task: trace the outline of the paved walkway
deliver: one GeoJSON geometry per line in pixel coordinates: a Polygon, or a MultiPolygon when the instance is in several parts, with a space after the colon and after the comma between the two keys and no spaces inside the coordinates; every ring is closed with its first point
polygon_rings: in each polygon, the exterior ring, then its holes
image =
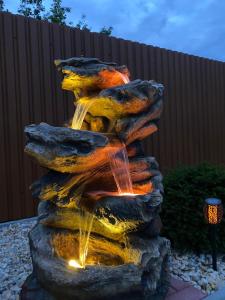
{"type": "Polygon", "coordinates": [[[166,300],[199,300],[204,299],[207,295],[198,289],[194,288],[190,283],[186,282],[173,278],[171,278],[171,283],[170,287],[166,300]]]}

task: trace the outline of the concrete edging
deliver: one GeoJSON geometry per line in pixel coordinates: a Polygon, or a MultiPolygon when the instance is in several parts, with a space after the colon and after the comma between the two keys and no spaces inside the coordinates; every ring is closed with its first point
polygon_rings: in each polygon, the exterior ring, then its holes
{"type": "Polygon", "coordinates": [[[219,290],[215,292],[209,296],[203,299],[206,300],[225,300],[225,287],[224,287],[219,290]]]}

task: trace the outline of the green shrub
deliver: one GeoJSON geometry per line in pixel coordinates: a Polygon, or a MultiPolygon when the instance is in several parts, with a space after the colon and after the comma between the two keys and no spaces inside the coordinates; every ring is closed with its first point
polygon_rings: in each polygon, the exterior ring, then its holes
{"type": "MultiPolygon", "coordinates": [[[[164,227],[162,234],[170,239],[174,248],[178,250],[185,251],[193,250],[197,253],[208,252],[210,251],[210,246],[208,238],[208,226],[204,220],[203,211],[204,199],[211,197],[215,197],[221,199],[225,208],[225,168],[204,163],[197,166],[189,167],[180,167],[172,171],[165,176],[164,181],[164,185],[165,193],[161,216],[164,227]]],[[[225,223],[224,218],[222,222],[218,227],[218,238],[217,243],[218,249],[221,253],[225,253],[225,223]]]]}

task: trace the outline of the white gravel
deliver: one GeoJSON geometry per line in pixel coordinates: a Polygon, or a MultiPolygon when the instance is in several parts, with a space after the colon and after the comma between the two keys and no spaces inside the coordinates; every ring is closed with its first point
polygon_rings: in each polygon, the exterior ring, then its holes
{"type": "Polygon", "coordinates": [[[18,222],[7,225],[3,224],[0,225],[0,300],[12,300],[19,299],[19,295],[20,289],[27,276],[32,272],[32,266],[30,256],[28,239],[27,234],[35,224],[35,220],[33,219],[28,221],[18,222]]]}
{"type": "Polygon", "coordinates": [[[217,267],[218,271],[214,271],[212,268],[212,262],[211,255],[203,255],[197,256],[193,254],[188,254],[182,255],[177,253],[173,253],[171,259],[171,264],[170,269],[171,273],[175,278],[184,280],[191,283],[195,287],[200,289],[210,295],[214,291],[215,291],[225,286],[225,263],[222,255],[218,257],[217,267]]]}
{"type": "MultiPolygon", "coordinates": [[[[27,235],[36,222],[34,219],[33,219],[5,225],[0,225],[0,300],[12,300],[19,299],[19,295],[20,289],[27,276],[32,272],[32,266],[30,256],[28,240],[27,235]]],[[[214,271],[211,267],[211,255],[203,255],[197,256],[192,254],[180,255],[176,253],[173,253],[171,259],[171,265],[170,270],[172,275],[177,278],[191,283],[196,287],[209,294],[225,285],[225,263],[220,256],[218,262],[218,272],[214,271]]]]}

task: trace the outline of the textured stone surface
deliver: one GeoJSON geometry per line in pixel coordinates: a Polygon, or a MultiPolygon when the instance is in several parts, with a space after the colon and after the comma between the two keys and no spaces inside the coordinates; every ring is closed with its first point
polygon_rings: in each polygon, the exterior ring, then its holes
{"type": "Polygon", "coordinates": [[[159,84],[152,80],[148,81],[136,80],[129,82],[128,79],[129,72],[125,66],[118,67],[115,63],[106,63],[94,58],[73,58],[66,60],[59,60],[55,63],[65,76],[62,83],[62,87],[67,90],[73,91],[75,95],[75,101],[82,103],[92,102],[84,121],[82,129],[103,132],[115,132],[127,145],[136,140],[141,140],[147,136],[157,131],[157,122],[162,111],[162,107],[163,85],[159,84]]]}
{"type": "MultiPolygon", "coordinates": [[[[32,265],[30,257],[30,253],[28,239],[28,233],[37,221],[32,218],[11,223],[11,222],[0,224],[0,275],[0,299],[4,300],[9,299],[11,300],[18,299],[18,295],[25,279],[32,271],[32,265]]],[[[222,255],[218,255],[218,271],[214,271],[211,267],[211,255],[203,255],[197,256],[192,253],[182,255],[177,253],[173,252],[170,259],[170,273],[178,278],[170,283],[174,291],[178,290],[191,284],[206,293],[214,295],[216,290],[221,288],[221,283],[224,287],[225,277],[225,263],[222,255]],[[203,279],[206,280],[207,284],[203,284],[203,279]],[[185,279],[186,283],[185,284],[180,281],[185,279]]],[[[30,298],[23,298],[27,300],[45,300],[40,297],[35,299],[34,295],[36,295],[38,287],[36,285],[34,293],[34,283],[32,286],[32,293],[30,298]]],[[[30,293],[27,285],[25,291],[27,291],[26,296],[30,293]]]]}
{"type": "MultiPolygon", "coordinates": [[[[118,195],[117,189],[112,172],[110,168],[109,164],[105,164],[103,168],[94,170],[85,170],[81,173],[74,174],[68,173],[62,173],[51,171],[32,184],[31,189],[33,197],[42,200],[47,200],[51,201],[60,207],[75,207],[82,194],[84,198],[88,198],[94,206],[96,201],[107,196],[114,196],[118,195]]],[[[140,194],[149,193],[155,190],[159,190],[163,194],[162,175],[158,169],[158,165],[154,157],[132,157],[129,162],[129,169],[133,186],[134,193],[140,194]]]]}
{"type": "Polygon", "coordinates": [[[162,111],[162,104],[163,86],[153,81],[147,81],[135,80],[123,85],[104,90],[96,96],[80,98],[78,103],[83,103],[92,102],[93,104],[89,107],[88,112],[85,118],[85,129],[91,130],[95,127],[95,131],[116,133],[127,145],[136,140],[141,140],[157,130],[157,122],[162,111]],[[96,117],[98,118],[99,126],[93,125],[91,124],[96,122],[96,117]],[[99,122],[101,118],[103,122],[99,122]]]}
{"type": "Polygon", "coordinates": [[[94,168],[95,166],[100,164],[107,159],[106,154],[102,149],[109,144],[108,138],[105,135],[88,131],[72,130],[74,129],[63,127],[57,127],[51,126],[45,123],[42,123],[38,125],[30,125],[25,127],[25,132],[27,139],[27,143],[25,148],[25,152],[36,159],[40,165],[56,171],[74,173],[79,172],[81,173],[94,168]]]}
{"type": "Polygon", "coordinates": [[[152,193],[144,195],[130,196],[126,196],[106,197],[97,202],[96,207],[96,215],[101,218],[107,218],[112,224],[116,224],[116,220],[128,220],[132,222],[138,221],[139,222],[148,223],[158,214],[160,210],[160,206],[162,202],[162,195],[158,192],[152,192],[152,193]]]}
{"type": "MultiPolygon", "coordinates": [[[[162,200],[160,194],[155,195],[151,193],[149,195],[134,197],[109,197],[97,202],[97,205],[95,209],[95,216],[93,220],[92,231],[93,232],[105,237],[115,240],[123,238],[125,233],[134,232],[142,232],[142,234],[150,237],[158,235],[161,228],[160,220],[153,222],[155,218],[157,218],[162,200]]],[[[80,216],[81,214],[79,208],[61,208],[48,201],[39,203],[39,212],[40,222],[45,225],[57,228],[62,228],[75,230],[79,230],[80,226],[85,225],[85,223],[80,216]]]]}
{"type": "Polygon", "coordinates": [[[63,72],[64,78],[62,84],[62,89],[73,91],[76,96],[86,94],[94,91],[99,90],[106,88],[123,84],[127,81],[129,76],[129,72],[126,66],[119,66],[115,63],[111,62],[103,62],[96,58],[75,57],[64,60],[55,60],[55,63],[59,71],[63,72]]]}
{"type": "MultiPolygon", "coordinates": [[[[76,270],[67,268],[67,261],[57,257],[52,250],[52,238],[54,234],[60,232],[40,225],[37,225],[30,233],[31,252],[33,261],[34,273],[41,285],[54,295],[58,295],[64,299],[72,299],[73,296],[77,299],[108,299],[122,295],[137,293],[141,299],[148,296],[154,296],[160,291],[164,296],[167,291],[168,270],[166,268],[166,264],[169,248],[169,244],[167,240],[159,237],[155,239],[145,239],[135,236],[129,238],[130,248],[120,248],[119,244],[116,249],[113,243],[112,247],[109,241],[105,241],[107,249],[113,250],[112,255],[121,256],[121,259],[125,260],[123,264],[113,265],[115,266],[99,265],[87,266],[86,269],[78,269],[76,270]]],[[[110,251],[104,252],[103,247],[97,250],[103,253],[98,257],[104,257],[104,255],[110,255],[110,251]]],[[[94,243],[95,247],[102,242],[98,237],[94,237],[94,243]]],[[[64,238],[72,233],[64,231],[62,236],[64,238]]],[[[90,244],[90,253],[92,248],[90,244]]]]}
{"type": "Polygon", "coordinates": [[[40,200],[38,224],[32,229],[29,236],[33,267],[33,275],[27,279],[21,294],[22,299],[63,299],[92,300],[139,299],[158,300],[164,299],[167,289],[169,242],[159,236],[162,225],[159,215],[163,193],[162,176],[154,157],[145,157],[139,141],[157,130],[157,125],[162,109],[163,86],[155,81],[137,80],[129,82],[129,72],[125,66],[118,66],[113,63],[105,63],[97,59],[81,57],[55,61],[64,76],[61,87],[74,93],[75,97],[74,102],[78,107],[73,122],[73,128],[79,127],[81,130],[63,127],[55,127],[44,123],[27,126],[25,130],[28,140],[25,151],[50,171],[31,186],[33,197],[40,200]],[[70,259],[74,259],[86,268],[73,270],[67,266],[70,259]],[[77,126],[77,115],[83,120],[80,115],[83,110],[85,114],[82,127],[77,126]],[[85,263],[83,258],[86,252],[85,244],[89,246],[85,263]],[[125,147],[130,161],[125,165],[127,158],[125,147]],[[118,184],[117,176],[121,179],[122,185],[118,184]],[[88,244],[84,237],[89,237],[88,244]]]}

